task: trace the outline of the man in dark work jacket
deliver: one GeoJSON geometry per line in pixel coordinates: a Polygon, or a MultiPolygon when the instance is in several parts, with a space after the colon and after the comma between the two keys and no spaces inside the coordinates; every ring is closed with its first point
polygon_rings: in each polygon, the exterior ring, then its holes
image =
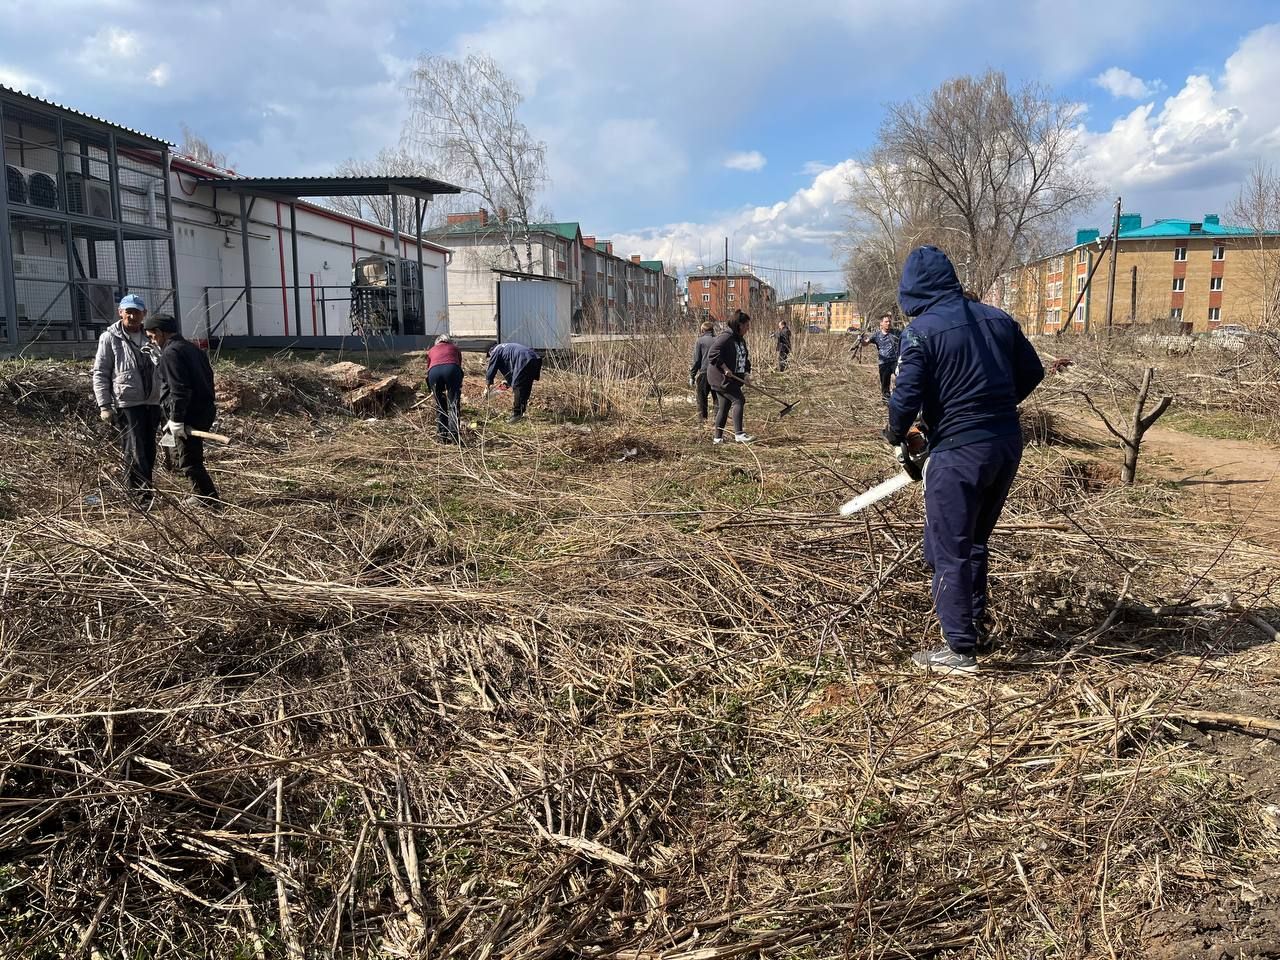
{"type": "Polygon", "coordinates": [[[937,247],[925,246],[913,250],[905,263],[898,296],[904,312],[914,319],[903,333],[896,382],[889,404],[889,424],[884,434],[891,444],[901,444],[919,415],[926,432],[930,452],[925,475],[926,526],[924,544],[925,559],[933,569],[932,595],[947,645],[942,650],[917,652],[912,663],[928,672],[968,674],[977,673],[976,653],[985,653],[990,646],[986,617],[988,542],[1020,463],[1022,439],[1017,407],[1045,377],[1041,361],[1015,321],[1002,310],[966,299],[949,258],[937,247]]]}
{"type": "Polygon", "coordinates": [[[216,508],[219,504],[218,492],[204,465],[204,443],[202,438],[191,436],[191,429],[208,431],[216,418],[213,373],[205,352],[183,338],[178,332],[175,318],[163,314],[146,318],[144,325],[148,338],[160,349],[158,371],[161,381],[160,409],[166,419],[164,444],[172,444],[177,468],[191,483],[197,495],[190,502],[216,508]]]}

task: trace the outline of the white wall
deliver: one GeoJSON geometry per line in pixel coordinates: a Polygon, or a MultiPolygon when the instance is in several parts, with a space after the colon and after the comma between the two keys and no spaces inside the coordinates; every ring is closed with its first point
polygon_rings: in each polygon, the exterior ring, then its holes
{"type": "MultiPolygon", "coordinates": [[[[300,203],[297,208],[298,277],[301,283],[301,316],[296,316],[288,203],[258,198],[249,219],[249,242],[255,336],[346,335],[351,333],[349,302],[352,265],[356,259],[375,253],[394,254],[394,239],[389,231],[300,203]]],[[[238,196],[227,190],[216,191],[176,165],[171,177],[179,291],[183,310],[183,330],[193,339],[209,336],[208,324],[215,326],[214,335],[245,335],[249,332],[244,298],[240,296],[244,281],[238,196]]],[[[447,253],[424,244],[422,249],[425,333],[433,335],[447,330],[448,304],[447,253]]],[[[417,263],[417,246],[407,238],[402,242],[402,257],[417,263]]]]}

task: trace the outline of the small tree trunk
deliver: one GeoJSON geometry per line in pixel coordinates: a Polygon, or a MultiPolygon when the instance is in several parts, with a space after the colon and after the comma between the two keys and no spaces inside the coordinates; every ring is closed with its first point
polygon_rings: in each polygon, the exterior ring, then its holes
{"type": "Polygon", "coordinates": [[[1151,426],[1167,411],[1173,398],[1165,395],[1150,413],[1144,416],[1144,409],[1150,395],[1155,369],[1149,367],[1145,371],[1141,387],[1136,398],[1128,432],[1122,434],[1086,394],[1085,400],[1111,433],[1120,440],[1125,454],[1121,477],[1123,485],[1132,485],[1136,478],[1136,473],[1142,439],[1151,426]]]}

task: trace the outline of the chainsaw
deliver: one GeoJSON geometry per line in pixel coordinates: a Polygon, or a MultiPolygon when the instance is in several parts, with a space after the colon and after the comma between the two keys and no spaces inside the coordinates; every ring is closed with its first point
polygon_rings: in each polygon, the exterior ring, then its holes
{"type": "Polygon", "coordinates": [[[842,505],[839,511],[841,516],[851,516],[912,484],[923,480],[927,461],[929,455],[927,439],[921,430],[913,426],[902,443],[895,445],[894,454],[902,468],[901,472],[842,505]]]}

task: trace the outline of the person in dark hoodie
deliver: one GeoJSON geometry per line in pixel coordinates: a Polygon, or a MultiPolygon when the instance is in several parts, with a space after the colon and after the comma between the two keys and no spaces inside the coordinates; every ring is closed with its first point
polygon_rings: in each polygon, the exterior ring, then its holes
{"type": "Polygon", "coordinates": [[[745,399],[742,390],[743,385],[750,382],[751,362],[745,336],[749,331],[751,319],[749,315],[738,309],[729,320],[727,329],[715,338],[708,351],[706,368],[708,383],[717,399],[713,444],[724,443],[723,433],[731,410],[734,422],[734,441],[740,443],[751,443],[755,439],[745,432],[743,422],[745,399]]]}
{"type": "Polygon", "coordinates": [[[694,342],[689,377],[689,385],[695,388],[695,392],[700,420],[704,422],[708,420],[710,390],[707,379],[707,359],[710,348],[715,339],[715,324],[708,319],[700,325],[699,335],[694,342]]]}
{"type": "Polygon", "coordinates": [[[948,256],[934,246],[913,249],[905,264],[898,296],[904,312],[913,319],[903,334],[895,388],[889,402],[889,423],[884,436],[893,445],[900,445],[919,416],[930,448],[925,475],[926,527],[924,541],[925,560],[933,569],[932,593],[947,646],[914,654],[911,661],[919,668],[938,673],[976,673],[978,654],[989,652],[992,643],[986,618],[988,542],[1022,458],[1022,439],[1017,407],[1045,377],[1042,362],[1016,322],[1002,310],[966,299],[948,256]]]}
{"type": "Polygon", "coordinates": [[[792,335],[787,320],[778,320],[778,326],[774,334],[774,339],[779,371],[785,371],[787,366],[792,347],[792,335]]]}
{"type": "Polygon", "coordinates": [[[516,423],[524,418],[534,382],[540,378],[542,360],[534,350],[521,344],[510,342],[493,344],[489,349],[485,393],[486,397],[496,377],[501,374],[513,392],[513,412],[509,422],[516,423]]]}
{"type": "Polygon", "coordinates": [[[219,506],[219,492],[204,466],[204,439],[190,435],[192,429],[208,431],[216,418],[213,372],[205,353],[180,335],[174,317],[157,314],[147,318],[143,323],[148,338],[160,351],[158,370],[161,383],[160,407],[166,419],[164,444],[173,446],[176,468],[191,482],[196,494],[189,502],[215,508],[219,506]]]}

